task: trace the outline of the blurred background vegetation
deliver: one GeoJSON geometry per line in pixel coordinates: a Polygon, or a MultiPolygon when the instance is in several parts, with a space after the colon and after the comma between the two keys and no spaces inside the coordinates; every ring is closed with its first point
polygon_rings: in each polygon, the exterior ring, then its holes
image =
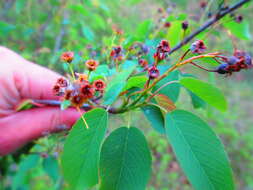
{"type": "MultiPolygon", "coordinates": [[[[206,6],[201,8],[203,1],[191,0],[179,0],[175,1],[163,0],[50,0],[5,0],[0,2],[0,44],[16,51],[26,58],[61,73],[66,72],[66,67],[59,62],[59,57],[62,52],[68,50],[74,51],[78,55],[74,62],[76,71],[82,68],[83,63],[81,60],[92,57],[104,62],[114,37],[115,30],[124,33],[116,40],[126,48],[134,41],[144,42],[152,50],[157,40],[164,38],[170,41],[171,46],[175,45],[186,35],[197,28],[216,12],[224,1],[216,0],[206,1],[206,6]],[[190,27],[184,32],[181,27],[182,21],[188,21],[190,27]],[[171,27],[164,27],[165,22],[170,22],[171,27]]],[[[221,137],[230,158],[235,176],[236,185],[238,190],[253,190],[253,99],[252,70],[234,74],[230,77],[216,76],[187,66],[183,71],[193,73],[202,79],[217,85],[225,94],[229,103],[229,110],[225,113],[221,113],[199,103],[193,107],[190,99],[182,88],[179,99],[176,104],[179,108],[191,110],[209,122],[217,134],[221,137]]],[[[56,134],[40,139],[33,148],[33,154],[8,156],[0,158],[0,189],[37,190],[44,190],[67,189],[61,175],[58,158],[64,139],[63,134],[56,134]]],[[[147,190],[188,190],[192,189],[176,161],[165,137],[152,130],[149,123],[140,111],[136,111],[136,114],[132,114],[132,122],[135,126],[143,128],[149,140],[149,144],[153,154],[153,174],[147,190]]],[[[253,21],[253,4],[251,3],[236,11],[234,15],[230,15],[221,20],[218,24],[197,36],[195,39],[204,39],[209,51],[218,51],[227,54],[231,54],[235,47],[246,51],[253,55],[253,42],[252,37],[253,21]],[[244,19],[239,23],[235,21],[235,16],[242,15],[244,19]]],[[[177,60],[189,46],[186,46],[172,55],[170,61],[177,60]]],[[[118,117],[114,116],[111,121],[125,124],[124,117],[118,117]]],[[[225,4],[229,5],[239,1],[237,0],[226,0],[225,4]]]]}

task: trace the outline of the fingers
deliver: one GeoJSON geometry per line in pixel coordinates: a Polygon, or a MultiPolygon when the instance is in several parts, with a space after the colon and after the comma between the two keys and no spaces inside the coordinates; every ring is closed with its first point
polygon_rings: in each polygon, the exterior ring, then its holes
{"type": "Polygon", "coordinates": [[[5,81],[10,85],[9,89],[15,87],[18,91],[22,98],[45,99],[56,99],[52,92],[52,88],[57,79],[61,76],[60,75],[48,69],[41,66],[28,61],[23,58],[16,53],[4,47],[0,47],[0,63],[1,69],[0,74],[1,80],[5,81]]]}
{"type": "Polygon", "coordinates": [[[21,96],[24,98],[39,99],[58,99],[58,97],[54,95],[52,89],[57,80],[57,79],[61,77],[60,75],[50,70],[35,64],[31,63],[27,63],[24,67],[24,69],[22,73],[18,71],[14,71],[14,77],[16,86],[20,89],[19,91],[21,96]]]}
{"type": "Polygon", "coordinates": [[[52,88],[58,78],[62,76],[50,70],[36,64],[30,62],[26,60],[14,52],[4,47],[0,47],[0,67],[1,65],[0,74],[0,86],[4,87],[0,89],[0,116],[5,116],[13,112],[13,107],[19,103],[23,99],[59,99],[52,93],[52,88]]]}
{"type": "Polygon", "coordinates": [[[39,108],[23,111],[9,116],[4,118],[0,119],[0,155],[4,155],[14,151],[18,148],[22,146],[29,141],[33,140],[46,134],[59,131],[70,128],[80,116],[80,113],[73,108],[62,111],[58,108],[44,107],[46,108],[39,108]]]}

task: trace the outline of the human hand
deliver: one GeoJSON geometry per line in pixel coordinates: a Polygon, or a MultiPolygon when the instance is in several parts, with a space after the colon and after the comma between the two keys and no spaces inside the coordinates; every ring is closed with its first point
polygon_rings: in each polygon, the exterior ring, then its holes
{"type": "Polygon", "coordinates": [[[4,47],[0,47],[0,156],[10,153],[14,151],[28,142],[42,136],[46,133],[58,132],[63,126],[69,127],[73,125],[76,120],[80,117],[80,113],[73,108],[62,111],[58,108],[54,107],[47,107],[35,108],[18,112],[16,112],[15,108],[23,99],[57,99],[52,92],[52,88],[55,82],[60,76],[54,72],[35,64],[31,63],[12,51],[4,47]]]}

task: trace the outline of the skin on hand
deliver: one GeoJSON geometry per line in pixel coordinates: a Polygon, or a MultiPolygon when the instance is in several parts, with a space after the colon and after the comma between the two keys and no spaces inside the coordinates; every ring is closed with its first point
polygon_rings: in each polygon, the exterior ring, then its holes
{"type": "Polygon", "coordinates": [[[58,97],[54,96],[52,92],[52,88],[55,82],[60,76],[56,73],[26,60],[7,48],[0,47],[0,156],[10,153],[14,151],[28,142],[42,136],[47,133],[58,132],[61,128],[61,126],[65,126],[69,127],[73,125],[76,120],[80,117],[80,113],[73,108],[62,111],[56,107],[47,107],[35,108],[28,110],[17,112],[16,113],[15,108],[23,99],[57,99],[58,97]]]}

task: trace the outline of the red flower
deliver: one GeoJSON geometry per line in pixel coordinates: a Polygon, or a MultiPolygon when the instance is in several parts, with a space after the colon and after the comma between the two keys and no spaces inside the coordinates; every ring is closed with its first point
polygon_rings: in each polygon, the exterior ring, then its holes
{"type": "Polygon", "coordinates": [[[192,53],[196,53],[200,54],[205,52],[206,48],[206,47],[203,41],[202,40],[199,40],[195,41],[195,42],[191,44],[190,49],[192,53]]]}
{"type": "Polygon", "coordinates": [[[67,80],[63,78],[59,78],[59,80],[58,78],[56,83],[61,87],[67,87],[68,85],[68,84],[67,80]]]}
{"type": "Polygon", "coordinates": [[[88,100],[82,95],[78,94],[74,96],[71,98],[71,104],[76,107],[81,107],[86,100],[88,100]]]}
{"type": "Polygon", "coordinates": [[[67,63],[71,63],[74,58],[74,53],[72,52],[64,52],[61,56],[61,60],[64,61],[69,62],[67,63]]]}
{"type": "Polygon", "coordinates": [[[93,97],[94,95],[95,90],[91,84],[85,84],[81,86],[80,90],[81,94],[85,97],[83,98],[89,99],[93,97]]]}
{"type": "Polygon", "coordinates": [[[104,92],[102,91],[104,90],[106,86],[103,80],[98,80],[94,81],[93,85],[96,91],[104,92]]]}
{"type": "Polygon", "coordinates": [[[72,90],[66,90],[64,96],[65,101],[66,100],[70,100],[73,92],[72,90]]]}
{"type": "Polygon", "coordinates": [[[122,47],[120,46],[115,46],[117,47],[113,47],[112,51],[110,52],[110,56],[115,60],[121,61],[123,58],[122,51],[122,47]]]}
{"type": "Polygon", "coordinates": [[[89,71],[94,71],[97,67],[99,64],[98,62],[92,59],[88,60],[87,60],[85,64],[89,71]]]}
{"type": "Polygon", "coordinates": [[[52,89],[54,94],[57,96],[61,95],[60,94],[60,92],[61,88],[60,85],[56,84],[52,87],[54,88],[52,89]]]}
{"type": "Polygon", "coordinates": [[[158,60],[159,61],[160,61],[166,58],[168,54],[170,51],[170,46],[168,41],[166,40],[162,40],[157,47],[156,51],[154,55],[154,59],[158,60]]]}
{"type": "Polygon", "coordinates": [[[149,77],[150,79],[154,79],[158,77],[160,73],[156,66],[153,66],[149,68],[148,71],[149,77]]]}
{"type": "Polygon", "coordinates": [[[110,55],[112,57],[114,57],[116,53],[115,50],[111,50],[110,55]]]}

